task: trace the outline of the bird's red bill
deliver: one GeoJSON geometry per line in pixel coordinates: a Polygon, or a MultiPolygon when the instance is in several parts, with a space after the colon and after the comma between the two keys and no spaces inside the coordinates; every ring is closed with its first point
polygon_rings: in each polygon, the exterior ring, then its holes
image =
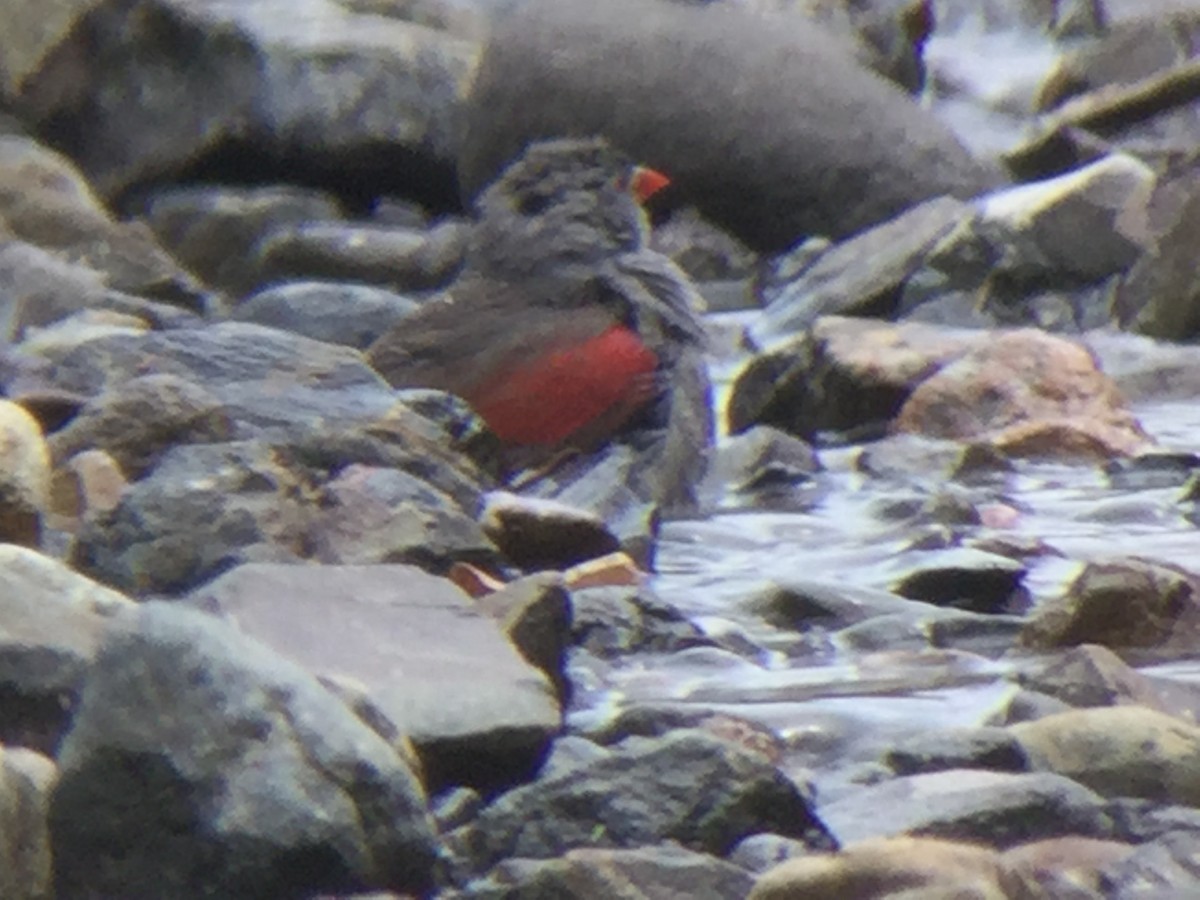
{"type": "Polygon", "coordinates": [[[630,181],[631,190],[638,201],[644,203],[651,197],[670,184],[670,179],[662,173],[652,168],[637,166],[633,171],[630,181]]]}

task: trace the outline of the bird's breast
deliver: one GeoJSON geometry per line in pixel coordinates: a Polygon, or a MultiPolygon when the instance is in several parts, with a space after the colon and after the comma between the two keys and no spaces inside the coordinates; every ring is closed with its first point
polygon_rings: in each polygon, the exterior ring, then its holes
{"type": "Polygon", "coordinates": [[[634,409],[649,400],[659,359],[634,330],[622,325],[615,325],[594,336],[515,361],[476,386],[466,398],[501,440],[509,444],[550,446],[567,442],[571,437],[622,408],[634,409]]]}

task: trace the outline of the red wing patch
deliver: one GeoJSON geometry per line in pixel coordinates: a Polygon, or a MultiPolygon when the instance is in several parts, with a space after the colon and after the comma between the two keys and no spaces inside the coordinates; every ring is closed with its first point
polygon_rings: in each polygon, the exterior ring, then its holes
{"type": "Polygon", "coordinates": [[[562,443],[614,407],[646,392],[647,377],[655,372],[659,360],[634,331],[622,326],[615,326],[580,344],[553,351],[507,371],[492,384],[482,385],[472,398],[474,407],[503,442],[518,445],[554,445],[562,443]]]}

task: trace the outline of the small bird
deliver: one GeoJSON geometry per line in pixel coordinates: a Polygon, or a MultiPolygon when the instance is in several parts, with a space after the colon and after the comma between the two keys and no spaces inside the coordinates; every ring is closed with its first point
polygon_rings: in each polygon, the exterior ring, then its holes
{"type": "Polygon", "coordinates": [[[462,272],[446,293],[400,320],[368,349],[368,360],[392,386],[436,388],[467,399],[507,448],[543,451],[545,459],[564,449],[594,450],[664,400],[671,402],[672,373],[681,364],[692,372],[705,336],[697,312],[700,300],[684,273],[665,257],[647,248],[648,224],[641,202],[668,182],[661,173],[635,165],[600,139],[561,139],[534,143],[479,196],[462,272]]]}

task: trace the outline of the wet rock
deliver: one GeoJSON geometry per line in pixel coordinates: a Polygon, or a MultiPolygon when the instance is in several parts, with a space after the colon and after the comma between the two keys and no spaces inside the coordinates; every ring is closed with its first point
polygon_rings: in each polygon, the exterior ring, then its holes
{"type": "Polygon", "coordinates": [[[474,609],[470,601],[449,582],[406,566],[323,566],[251,565],[238,568],[191,595],[191,603],[226,614],[241,630],[312,671],[349,677],[364,686],[373,703],[417,748],[431,791],[461,783],[490,791],[531,777],[552,736],[560,729],[561,714],[547,678],[521,658],[493,620],[474,609]]]}
{"type": "Polygon", "coordinates": [[[766,308],[762,326],[755,330],[755,337],[761,343],[800,332],[823,315],[851,315],[887,318],[896,311],[900,291],[906,279],[918,269],[929,251],[955,228],[972,219],[975,213],[970,205],[947,197],[939,197],[916,206],[892,220],[856,235],[832,247],[818,257],[792,281],[777,292],[766,308]]]}
{"type": "Polygon", "coordinates": [[[260,241],[278,230],[314,221],[334,221],[342,216],[341,206],[330,193],[310,188],[280,184],[265,186],[244,187],[221,185],[160,186],[152,189],[134,205],[140,217],[168,250],[202,280],[234,297],[241,297],[261,281],[256,248],[260,241]]]}
{"type": "Polygon", "coordinates": [[[1001,900],[1005,895],[999,883],[1002,873],[999,854],[989,848],[926,838],[899,837],[886,840],[873,840],[850,846],[836,854],[816,854],[786,862],[760,876],[748,900],[791,900],[802,897],[806,900],[840,900],[851,897],[867,900],[916,896],[932,898],[969,897],[985,900],[1001,900]]]}
{"type": "Polygon", "coordinates": [[[1157,15],[1143,19],[1112,22],[1099,39],[1086,42],[1069,49],[1060,59],[1044,83],[1038,99],[1039,111],[1050,110],[1072,97],[1091,92],[1107,85],[1129,85],[1185,61],[1189,55],[1181,34],[1182,16],[1172,16],[1169,11],[1156,10],[1157,15]]]}
{"type": "Polygon", "coordinates": [[[251,561],[296,561],[308,550],[305,537],[316,512],[305,494],[305,477],[281,463],[272,446],[252,441],[228,444],[181,446],[168,452],[150,476],[128,487],[115,508],[84,523],[74,546],[73,561],[84,573],[136,595],[182,593],[240,563],[251,561]]]}
{"type": "Polygon", "coordinates": [[[742,433],[720,443],[701,492],[702,496],[720,498],[724,504],[738,507],[748,505],[773,509],[806,509],[818,502],[828,490],[816,479],[823,467],[814,448],[803,440],[768,426],[755,426],[742,433]]]}
{"type": "Polygon", "coordinates": [[[151,470],[161,456],[174,446],[195,443],[217,443],[231,439],[234,426],[214,395],[184,378],[169,374],[134,377],[93,398],[66,427],[52,436],[48,445],[57,464],[85,450],[103,450],[118,464],[126,478],[137,480],[151,470]]]}
{"type": "Polygon", "coordinates": [[[1200,810],[1190,806],[1176,805],[1165,805],[1159,801],[1125,797],[1111,799],[1108,809],[1115,821],[1117,833],[1125,840],[1135,843],[1148,843],[1174,832],[1188,831],[1200,832],[1200,810]]]}
{"type": "Polygon", "coordinates": [[[1196,862],[1200,847],[1200,834],[1181,832],[1168,835],[1138,848],[1126,859],[1110,866],[1102,873],[1105,896],[1120,900],[1151,900],[1162,897],[1188,897],[1200,891],[1200,869],[1196,862]]]}
{"type": "Polygon", "coordinates": [[[829,837],[792,782],[758,756],[702,734],[682,732],[659,739],[629,739],[608,756],[553,778],[513,790],[494,801],[467,830],[450,836],[475,871],[483,870],[508,857],[550,858],[584,846],[602,849],[626,849],[673,840],[694,851],[722,855],[749,833],[768,831],[805,840],[812,847],[831,847],[829,837]]]}
{"type": "Polygon", "coordinates": [[[874,837],[893,836],[904,833],[955,840],[980,841],[999,848],[1037,839],[1073,834],[1106,838],[1112,827],[1101,796],[1067,777],[1047,772],[1013,773],[954,768],[933,773],[905,776],[861,789],[819,807],[819,813],[835,837],[843,844],[874,837]]]}
{"type": "Polygon", "coordinates": [[[508,492],[492,492],[484,497],[484,505],[479,517],[484,533],[489,536],[512,563],[523,569],[564,569],[578,563],[617,551],[620,546],[619,541],[598,516],[559,502],[534,498],[523,498],[508,492]]]}
{"type": "Polygon", "coordinates": [[[1025,688],[1058,698],[1074,707],[1103,707],[1119,705],[1137,705],[1155,708],[1159,707],[1159,695],[1152,680],[1129,666],[1110,650],[1102,646],[1086,644],[1071,648],[1038,670],[1018,674],[1018,681],[1025,688]]]}
{"type": "Polygon", "coordinates": [[[0,836],[0,856],[5,864],[0,873],[0,894],[15,900],[44,900],[53,896],[50,843],[47,822],[48,798],[57,774],[54,764],[51,760],[31,751],[17,748],[0,747],[0,836]]]}
{"type": "Polygon", "coordinates": [[[1010,731],[1000,728],[972,728],[968,729],[942,730],[916,735],[893,746],[887,753],[883,761],[900,776],[951,769],[982,769],[998,771],[1019,772],[1028,770],[1028,760],[1018,742],[1010,731]]]}
{"type": "Polygon", "coordinates": [[[407,563],[441,573],[455,563],[497,564],[501,556],[475,520],[464,512],[451,497],[406,471],[350,463],[321,488],[319,504],[305,539],[314,559],[331,564],[407,563]]]}
{"type": "Polygon", "coordinates": [[[570,850],[557,860],[507,860],[496,866],[486,879],[470,883],[460,892],[449,892],[447,899],[497,900],[519,896],[540,896],[574,900],[621,896],[632,891],[641,897],[684,896],[698,900],[743,900],[752,886],[753,877],[742,868],[709,855],[688,850],[673,843],[633,849],[606,849],[582,848],[570,850]]]}
{"type": "MultiPolygon", "coordinates": [[[[1074,98],[1060,106],[1053,114],[1043,117],[1038,127],[1028,139],[1005,153],[1005,164],[1019,177],[1036,177],[1038,173],[1055,172],[1093,160],[1114,149],[1121,149],[1169,163],[1182,144],[1195,139],[1197,129],[1191,104],[1200,92],[1200,66],[1193,57],[1128,83],[1109,85],[1074,98]]],[[[1190,39],[1180,34],[1179,43],[1183,54],[1191,54],[1190,39]]],[[[1059,86],[1048,83],[1046,92],[1052,95],[1059,86]]]]}
{"type": "Polygon", "coordinates": [[[432,813],[437,823],[439,833],[446,832],[466,824],[476,818],[483,805],[483,800],[479,793],[473,789],[464,787],[455,787],[434,798],[432,802],[432,813]]]}
{"type": "Polygon", "coordinates": [[[279,231],[265,238],[258,247],[259,262],[258,283],[292,280],[325,280],[377,285],[403,292],[428,290],[448,283],[460,266],[465,248],[464,230],[458,223],[449,222],[425,231],[346,222],[342,223],[310,223],[279,231]]]}
{"type": "Polygon", "coordinates": [[[215,396],[236,425],[238,437],[255,436],[267,431],[310,430],[314,423],[349,425],[375,419],[385,414],[395,402],[395,393],[367,366],[360,353],[350,348],[315,341],[281,330],[248,323],[224,322],[206,327],[101,338],[39,354],[53,363],[52,376],[57,387],[95,394],[136,377],[152,374],[170,374],[195,382],[215,396]]]}
{"type": "Polygon", "coordinates": [[[999,710],[986,720],[989,725],[1003,726],[1019,722],[1032,721],[1051,715],[1070,710],[1071,705],[1056,697],[1036,691],[1018,690],[1008,697],[999,710]]]}
{"type": "MultiPolygon", "coordinates": [[[[66,263],[78,265],[97,274],[100,283],[114,290],[167,301],[198,311],[203,310],[206,302],[199,284],[174,262],[143,224],[117,221],[99,202],[86,181],[71,162],[28,137],[11,133],[0,135],[0,221],[7,236],[41,248],[66,263]]],[[[3,55],[11,62],[11,43],[19,41],[14,30],[3,55]]],[[[14,8],[13,15],[23,15],[14,8]]]]}
{"type": "Polygon", "coordinates": [[[966,548],[957,548],[933,554],[915,570],[901,577],[890,587],[896,594],[910,599],[942,606],[984,613],[1012,612],[1022,608],[1028,603],[1028,592],[1022,585],[1028,570],[1023,564],[1007,558],[966,548]]]}
{"type": "Polygon", "coordinates": [[[915,602],[886,591],[812,579],[790,579],[784,583],[771,585],[753,594],[739,604],[742,609],[776,628],[800,631],[815,628],[834,630],[884,616],[904,615],[916,618],[937,613],[926,604],[915,602]]]}
{"type": "Polygon", "coordinates": [[[573,627],[572,638],[574,644],[601,658],[610,658],[638,651],[663,653],[711,643],[688,617],[645,589],[632,591],[620,588],[591,588],[572,592],[573,627]]]}
{"type": "Polygon", "coordinates": [[[1097,366],[1094,357],[1079,344],[1028,329],[1000,334],[939,369],[915,388],[897,415],[894,426],[897,430],[965,440],[985,440],[1011,457],[1100,458],[1133,454],[1149,446],[1150,440],[1126,406],[1114,383],[1097,366]]]}
{"type": "Polygon", "coordinates": [[[381,288],[337,282],[302,281],[269,287],[246,298],[232,313],[232,318],[283,329],[316,340],[364,349],[392,326],[397,320],[417,307],[411,299],[381,288]]]}
{"type": "Polygon", "coordinates": [[[1087,643],[1115,647],[1193,647],[1200,624],[1200,609],[1194,575],[1172,565],[1134,560],[1088,563],[1062,596],[1046,598],[1034,611],[1022,635],[1022,644],[1033,647],[1060,647],[1087,643]]]}
{"type": "Polygon", "coordinates": [[[1200,727],[1153,710],[1131,705],[1070,711],[1010,727],[1035,768],[1067,776],[1106,796],[1130,796],[1197,805],[1200,789],[1200,727]]]}
{"type": "Polygon", "coordinates": [[[54,753],[75,709],[83,682],[104,632],[115,615],[133,604],[128,598],[70,570],[61,563],[31,550],[7,544],[0,546],[0,690],[5,710],[0,740],[3,744],[28,746],[46,753],[54,753]]]}
{"type": "Polygon", "coordinates": [[[1128,268],[1144,250],[1145,235],[1125,224],[1144,214],[1156,181],[1153,169],[1132,156],[1115,154],[1061,177],[1040,183],[1024,185],[988,196],[980,205],[979,216],[974,226],[975,237],[990,247],[994,275],[1019,282],[1050,277],[1061,283],[1097,281],[1128,268]]]}
{"type": "Polygon", "coordinates": [[[768,762],[778,765],[784,754],[785,748],[781,739],[770,729],[744,718],[700,707],[691,708],[635,704],[624,708],[615,716],[589,735],[592,739],[605,746],[617,744],[629,737],[659,737],[675,731],[684,730],[700,731],[759,755],[768,762]]]}
{"type": "Polygon", "coordinates": [[[50,24],[15,2],[6,10],[14,36],[7,47],[6,86],[19,112],[38,127],[53,124],[60,141],[102,193],[111,196],[137,183],[168,179],[196,170],[267,171],[267,181],[299,180],[299,173],[343,184],[349,190],[373,183],[375,191],[409,186],[419,195],[429,194],[441,176],[445,191],[455,140],[454,101],[476,55],[474,45],[400,19],[317,0],[281,10],[271,2],[199,7],[174,0],[153,0],[135,22],[128,20],[121,5],[99,0],[82,0],[62,5],[50,24]]]}
{"type": "Polygon", "coordinates": [[[1149,336],[1169,340],[1188,340],[1200,332],[1200,284],[1195,271],[1190,238],[1200,226],[1200,192],[1196,188],[1196,170],[1194,166],[1162,184],[1152,200],[1148,216],[1153,246],[1130,270],[1116,288],[1112,301],[1115,318],[1125,328],[1149,336]]]}
{"type": "Polygon", "coordinates": [[[42,536],[42,517],[49,505],[51,480],[50,453],[37,421],[21,406],[8,400],[0,400],[0,479],[0,541],[37,547],[42,536]]]}
{"type": "Polygon", "coordinates": [[[61,775],[51,798],[50,821],[56,890],[61,897],[92,894],[197,896],[225,893],[244,896],[279,896],[374,887],[421,893],[431,887],[435,845],[421,787],[396,752],[305,671],[210,616],[173,605],[149,603],[120,618],[90,671],[80,708],[59,757],[61,775]]]}
{"type": "Polygon", "coordinates": [[[572,610],[570,597],[557,574],[543,573],[522,578],[493,593],[476,600],[476,607],[499,622],[505,634],[525,660],[543,672],[553,683],[560,702],[565,706],[570,698],[571,686],[565,671],[566,657],[571,638],[572,610]]]}
{"type": "Polygon", "coordinates": [[[602,133],[632,156],[671,175],[674,188],[708,218],[757,250],[779,251],[810,234],[841,237],[891,218],[920,201],[942,194],[971,197],[995,179],[985,166],[970,159],[951,135],[895,87],[859,66],[843,43],[800,17],[758,15],[720,5],[701,10],[661,4],[631,9],[581,4],[533,3],[500,20],[487,43],[467,106],[465,139],[458,168],[471,195],[530,139],[566,133],[602,133]]]}
{"type": "Polygon", "coordinates": [[[1132,458],[1111,460],[1104,468],[1111,486],[1117,489],[1135,491],[1145,491],[1159,488],[1183,486],[1187,484],[1192,475],[1200,470],[1200,456],[1190,452],[1151,451],[1132,458]]]}
{"type": "Polygon", "coordinates": [[[859,319],[827,317],[818,320],[805,335],[755,358],[736,378],[727,408],[729,432],[737,434],[756,424],[769,425],[810,440],[827,431],[864,438],[881,436],[892,418],[900,411],[916,386],[943,366],[986,339],[985,332],[945,329],[919,324],[896,325],[859,319]]]}

